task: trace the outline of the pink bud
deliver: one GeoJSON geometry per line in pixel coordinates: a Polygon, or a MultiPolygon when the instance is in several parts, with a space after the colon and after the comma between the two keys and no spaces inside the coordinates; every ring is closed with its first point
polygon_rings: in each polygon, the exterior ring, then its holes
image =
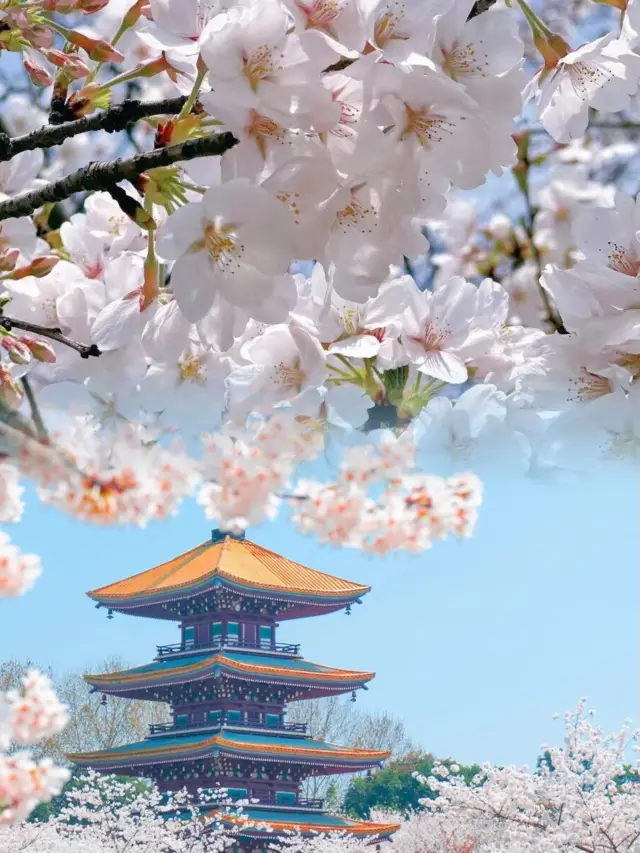
{"type": "Polygon", "coordinates": [[[141,15],[148,20],[153,20],[152,8],[150,4],[142,6],[141,11],[141,15]]]}
{"type": "Polygon", "coordinates": [[[86,64],[79,56],[74,54],[75,55],[66,55],[66,62],[64,68],[67,78],[74,80],[85,77],[90,73],[90,69],[86,64]]]}
{"type": "Polygon", "coordinates": [[[30,265],[30,274],[36,277],[42,277],[48,274],[56,266],[60,259],[56,256],[52,255],[50,256],[43,256],[35,258],[30,265]]]}
{"type": "Polygon", "coordinates": [[[14,27],[24,31],[28,30],[29,24],[26,13],[21,9],[15,7],[7,9],[5,21],[14,27]]]}
{"type": "Polygon", "coordinates": [[[105,8],[108,4],[110,0],[79,0],[79,7],[83,13],[89,15],[97,12],[105,8]]]}
{"type": "Polygon", "coordinates": [[[0,254],[0,272],[7,272],[14,269],[19,258],[20,253],[19,249],[8,249],[1,253],[0,254]]]}
{"type": "Polygon", "coordinates": [[[53,30],[49,27],[42,25],[35,25],[27,31],[27,38],[32,46],[41,50],[51,48],[54,40],[53,30]]]}
{"type": "Polygon", "coordinates": [[[98,62],[122,62],[125,57],[111,44],[103,40],[97,40],[75,30],[67,31],[67,37],[70,42],[86,51],[91,59],[98,62]]]}
{"type": "Polygon", "coordinates": [[[48,87],[53,81],[53,79],[48,71],[41,65],[35,62],[28,57],[23,56],[23,65],[34,85],[40,87],[48,87]]]}
{"type": "Polygon", "coordinates": [[[15,381],[9,368],[0,364],[0,400],[10,409],[14,410],[19,408],[22,402],[24,394],[23,390],[15,381]]]}
{"type": "Polygon", "coordinates": [[[41,362],[53,363],[56,362],[57,357],[55,351],[51,345],[48,342],[22,335],[21,340],[29,350],[35,359],[41,362]]]}
{"type": "Polygon", "coordinates": [[[124,61],[125,56],[112,45],[104,40],[98,40],[92,49],[89,53],[90,58],[99,62],[109,62],[118,63],[124,61]]]}
{"type": "Polygon", "coordinates": [[[65,54],[63,51],[56,49],[48,49],[42,51],[47,60],[55,66],[60,68],[64,67],[67,63],[69,55],[65,54]]]}
{"type": "Polygon", "coordinates": [[[64,14],[73,11],[78,6],[78,0],[44,0],[41,5],[46,11],[52,11],[64,14]]]}
{"type": "Polygon", "coordinates": [[[21,341],[9,335],[4,335],[0,341],[0,345],[6,352],[12,362],[23,365],[28,364],[31,360],[31,351],[21,341]]]}

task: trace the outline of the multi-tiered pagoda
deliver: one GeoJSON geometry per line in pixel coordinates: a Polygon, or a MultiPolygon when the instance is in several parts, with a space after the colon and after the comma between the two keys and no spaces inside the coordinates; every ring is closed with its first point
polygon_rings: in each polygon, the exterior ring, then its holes
{"type": "Polygon", "coordinates": [[[214,532],[211,540],[159,566],[88,593],[111,616],[116,612],[178,622],[181,641],[158,647],[154,662],[125,671],[84,676],[92,689],[113,696],[167,703],[171,710],[171,723],[152,725],[146,740],[112,749],[68,756],[76,764],[103,772],[148,777],[163,791],[226,788],[231,799],[258,801],[241,809],[252,825],[242,827],[242,850],[261,849],[267,824],[277,833],[298,827],[303,834],[344,830],[360,836],[388,836],[397,827],[356,821],[324,813],[322,801],[305,799],[300,794],[301,783],[310,776],[367,770],[379,766],[389,753],[341,746],[311,739],[304,724],[286,722],[286,705],[291,701],[356,692],[365,688],[375,673],[337,669],[303,660],[298,644],[278,642],[275,634],[282,621],[350,609],[370,588],[304,567],[243,538],[214,532]]]}

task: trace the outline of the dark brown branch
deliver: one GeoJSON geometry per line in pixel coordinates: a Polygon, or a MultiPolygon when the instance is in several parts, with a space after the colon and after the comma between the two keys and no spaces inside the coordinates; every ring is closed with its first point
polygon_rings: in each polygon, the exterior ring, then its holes
{"type": "Polygon", "coordinates": [[[106,190],[122,180],[127,180],[135,184],[139,175],[148,170],[199,157],[220,155],[237,144],[237,140],[230,132],[226,132],[195,139],[136,155],[127,159],[119,159],[109,162],[98,162],[92,163],[61,179],[50,183],[41,188],[0,203],[0,220],[30,215],[44,204],[61,201],[79,192],[88,191],[106,190]]]}
{"type": "Polygon", "coordinates": [[[2,315],[0,315],[0,326],[9,331],[13,329],[17,329],[29,332],[54,341],[71,348],[78,352],[82,358],[97,357],[101,355],[101,352],[95,344],[85,345],[71,339],[62,334],[61,330],[56,328],[51,329],[45,327],[2,315]]]}
{"type": "Polygon", "coordinates": [[[171,115],[179,113],[186,100],[184,96],[151,102],[143,102],[139,100],[131,99],[91,116],[55,125],[47,125],[32,132],[12,139],[4,133],[0,134],[0,161],[5,161],[26,150],[45,149],[61,144],[67,139],[82,133],[103,130],[111,133],[125,130],[140,119],[156,115],[171,115]]]}
{"type": "Polygon", "coordinates": [[[469,12],[468,20],[488,10],[495,4],[496,0],[476,0],[470,13],[469,12]]]}
{"type": "Polygon", "coordinates": [[[49,442],[48,433],[43,419],[34,393],[27,375],[21,379],[21,381],[29,404],[32,420],[35,426],[38,437],[44,444],[49,442]]]}

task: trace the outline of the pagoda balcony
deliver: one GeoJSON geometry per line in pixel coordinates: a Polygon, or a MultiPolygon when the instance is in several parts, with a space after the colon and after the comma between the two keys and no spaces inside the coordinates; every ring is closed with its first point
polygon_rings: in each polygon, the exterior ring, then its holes
{"type": "Polygon", "coordinates": [[[168,645],[156,645],[157,652],[156,659],[159,660],[176,655],[192,652],[212,651],[231,648],[247,649],[290,656],[299,656],[300,644],[292,644],[273,642],[243,640],[236,637],[217,638],[217,639],[202,643],[191,641],[168,645]]]}
{"type": "Polygon", "coordinates": [[[291,808],[316,810],[321,811],[324,807],[324,799],[314,799],[297,796],[291,798],[291,802],[285,803],[278,799],[274,793],[271,793],[267,796],[260,796],[258,802],[254,805],[265,805],[276,806],[280,808],[291,808]]]}
{"type": "Polygon", "coordinates": [[[217,730],[221,728],[236,729],[234,728],[251,729],[262,731],[285,732],[303,735],[307,733],[307,723],[282,722],[277,724],[268,724],[260,722],[241,720],[235,721],[225,722],[216,724],[200,722],[186,725],[178,725],[171,723],[149,724],[149,735],[151,736],[210,730],[217,730]]]}

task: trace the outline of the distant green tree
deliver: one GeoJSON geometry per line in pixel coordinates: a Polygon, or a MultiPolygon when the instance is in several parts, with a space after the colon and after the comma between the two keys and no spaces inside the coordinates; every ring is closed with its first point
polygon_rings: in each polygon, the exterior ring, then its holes
{"type": "Polygon", "coordinates": [[[410,754],[402,760],[390,762],[385,768],[367,776],[355,777],[351,780],[344,797],[344,809],[348,814],[361,819],[369,819],[371,809],[379,808],[392,810],[405,814],[420,809],[420,800],[436,798],[433,790],[427,785],[421,783],[413,777],[415,773],[428,777],[436,764],[443,764],[448,767],[457,764],[458,768],[457,774],[468,782],[482,770],[478,765],[461,765],[451,759],[437,761],[430,753],[410,754]]]}

